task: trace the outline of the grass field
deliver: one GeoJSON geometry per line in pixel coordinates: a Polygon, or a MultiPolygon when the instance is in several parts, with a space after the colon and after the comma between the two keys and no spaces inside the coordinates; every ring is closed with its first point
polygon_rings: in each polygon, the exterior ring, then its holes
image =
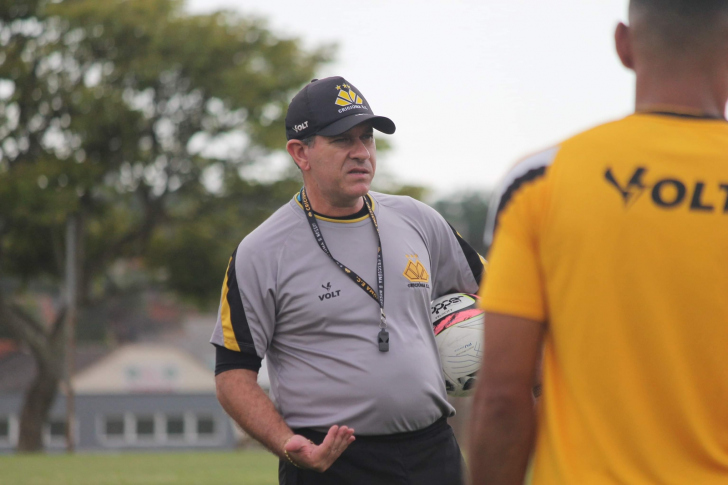
{"type": "Polygon", "coordinates": [[[101,454],[0,456],[0,485],[9,485],[277,485],[277,458],[265,451],[259,450],[212,453],[193,453],[101,454]]]}

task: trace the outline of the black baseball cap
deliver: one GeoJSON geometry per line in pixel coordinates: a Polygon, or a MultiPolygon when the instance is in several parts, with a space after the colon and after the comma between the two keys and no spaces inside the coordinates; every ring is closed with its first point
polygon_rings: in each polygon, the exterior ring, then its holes
{"type": "Polygon", "coordinates": [[[381,116],[374,115],[370,106],[359,90],[352,85],[342,77],[337,76],[318,80],[314,79],[297,94],[293,98],[289,106],[285,121],[287,139],[302,139],[314,135],[333,136],[338,135],[365,121],[371,121],[373,128],[387,134],[393,134],[396,128],[394,123],[388,118],[381,116]]]}

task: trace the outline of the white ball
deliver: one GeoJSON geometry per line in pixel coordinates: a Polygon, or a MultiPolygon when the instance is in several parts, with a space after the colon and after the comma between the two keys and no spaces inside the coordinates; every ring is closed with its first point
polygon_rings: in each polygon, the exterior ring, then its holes
{"type": "Polygon", "coordinates": [[[431,317],[445,382],[447,393],[452,396],[461,397],[470,395],[474,389],[477,375],[482,360],[484,312],[478,308],[478,296],[462,293],[453,293],[439,298],[431,303],[431,317]]]}

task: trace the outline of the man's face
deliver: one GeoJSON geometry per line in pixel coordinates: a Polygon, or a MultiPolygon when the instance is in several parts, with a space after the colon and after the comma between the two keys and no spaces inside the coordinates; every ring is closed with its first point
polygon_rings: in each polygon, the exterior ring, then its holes
{"type": "Polygon", "coordinates": [[[317,136],[313,145],[308,148],[309,154],[310,170],[308,174],[311,183],[315,184],[315,190],[332,202],[346,204],[366,194],[369,190],[376,168],[376,150],[371,123],[362,123],[339,135],[330,137],[322,136],[317,136]]]}

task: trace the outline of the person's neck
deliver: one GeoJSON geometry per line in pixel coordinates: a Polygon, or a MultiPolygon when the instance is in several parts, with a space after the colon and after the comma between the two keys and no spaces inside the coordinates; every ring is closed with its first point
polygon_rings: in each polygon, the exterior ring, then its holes
{"type": "Polygon", "coordinates": [[[726,103],[728,99],[728,80],[716,74],[706,73],[694,67],[690,68],[677,69],[672,65],[670,69],[652,69],[637,73],[636,94],[635,108],[637,112],[646,112],[667,111],[716,118],[726,118],[726,103]]]}
{"type": "Polygon", "coordinates": [[[325,216],[338,218],[350,216],[355,214],[362,210],[364,203],[363,197],[359,196],[355,198],[347,200],[330,200],[323,196],[307,188],[306,193],[312,208],[316,213],[325,216]]]}

